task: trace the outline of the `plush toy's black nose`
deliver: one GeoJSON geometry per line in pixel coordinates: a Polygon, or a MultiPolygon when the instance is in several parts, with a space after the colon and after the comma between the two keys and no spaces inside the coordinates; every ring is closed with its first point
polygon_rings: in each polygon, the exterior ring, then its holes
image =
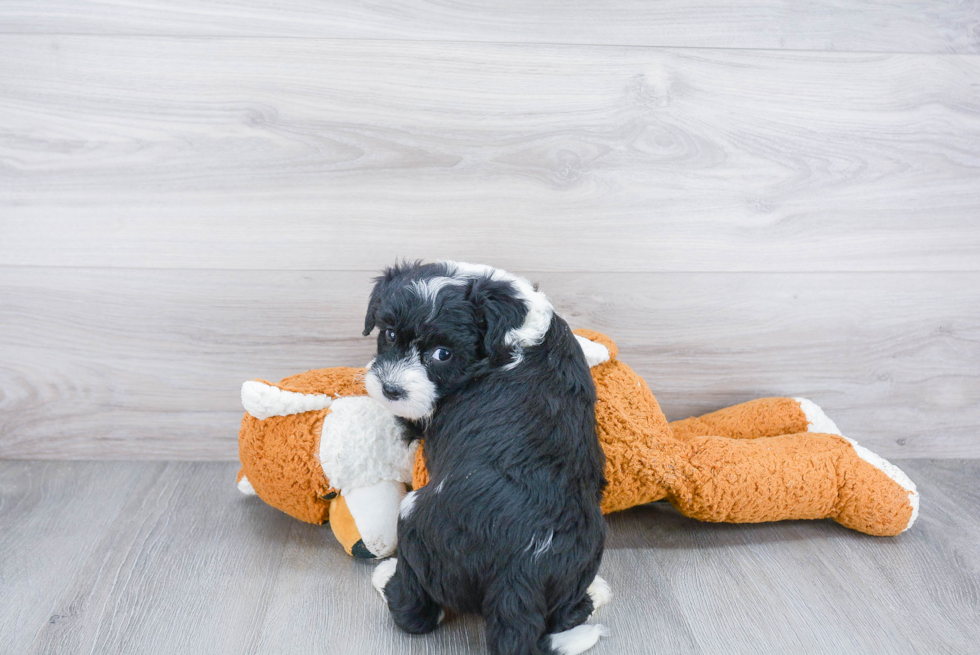
{"type": "Polygon", "coordinates": [[[383,395],[390,400],[397,400],[404,395],[404,390],[396,386],[386,382],[382,387],[383,395]]]}

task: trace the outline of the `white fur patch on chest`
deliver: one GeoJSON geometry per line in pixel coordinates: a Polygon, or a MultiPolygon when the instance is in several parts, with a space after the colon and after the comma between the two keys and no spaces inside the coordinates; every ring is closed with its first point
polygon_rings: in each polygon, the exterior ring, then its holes
{"type": "Polygon", "coordinates": [[[318,454],[323,471],[334,487],[344,490],[372,485],[382,480],[391,480],[406,483],[411,482],[417,442],[408,442],[404,437],[404,428],[390,412],[368,396],[340,397],[333,401],[323,423],[318,454]]]}

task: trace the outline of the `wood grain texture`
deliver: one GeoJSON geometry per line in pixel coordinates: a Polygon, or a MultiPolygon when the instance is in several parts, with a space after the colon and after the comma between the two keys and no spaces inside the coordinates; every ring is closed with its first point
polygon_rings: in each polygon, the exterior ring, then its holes
{"type": "Polygon", "coordinates": [[[979,472],[977,461],[903,461],[899,464],[917,484],[922,495],[922,512],[915,526],[895,539],[881,539],[846,531],[829,522],[789,522],[751,525],[707,524],[692,521],[661,502],[609,516],[610,531],[603,571],[623,605],[617,609],[636,618],[625,632],[631,646],[614,652],[729,653],[971,653],[978,635],[980,560],[975,540],[980,519],[980,496],[969,478],[979,472]],[[615,567],[613,559],[624,553],[631,557],[615,567]]]}
{"type": "MultiPolygon", "coordinates": [[[[370,653],[436,654],[486,652],[481,619],[452,616],[432,635],[414,638],[398,631],[369,582],[374,564],[348,558],[325,527],[302,524],[234,490],[234,463],[0,462],[0,640],[7,652],[189,653],[230,654],[327,652],[339,655],[370,653]]],[[[910,531],[894,538],[871,538],[827,521],[740,525],[698,523],[659,502],[610,516],[606,550],[600,573],[611,583],[615,599],[595,617],[613,631],[590,653],[647,654],[769,653],[958,654],[972,652],[980,636],[980,498],[976,485],[980,461],[906,460],[900,463],[922,492],[922,515],[910,531]]]]}
{"type": "Polygon", "coordinates": [[[597,3],[584,0],[482,3],[475,1],[437,3],[414,0],[391,3],[335,0],[331,2],[258,0],[245,3],[228,3],[215,0],[123,3],[110,0],[79,2],[56,0],[39,4],[24,0],[8,0],[0,6],[0,33],[59,33],[319,37],[455,41],[480,41],[689,47],[975,53],[980,51],[980,9],[974,1],[843,2],[832,0],[787,3],[774,0],[743,0],[739,2],[667,0],[663,1],[619,0],[597,3]]]}
{"type": "MultiPolygon", "coordinates": [[[[310,368],[362,364],[371,358],[375,342],[360,336],[371,274],[366,272],[222,271],[0,268],[0,458],[236,459],[240,383],[255,378],[275,380],[310,368]]],[[[616,338],[623,359],[645,377],[670,418],[681,418],[757,397],[773,395],[805,395],[824,407],[845,433],[886,457],[935,456],[980,457],[980,275],[975,273],[620,274],[530,273],[573,327],[598,329],[616,338]]]]}
{"type": "Polygon", "coordinates": [[[560,271],[829,271],[980,270],[980,56],[587,47],[297,39],[130,38],[32,35],[0,39],[0,263],[13,265],[322,270],[364,270],[365,260],[390,261],[398,256],[490,261],[503,268],[560,271]]]}

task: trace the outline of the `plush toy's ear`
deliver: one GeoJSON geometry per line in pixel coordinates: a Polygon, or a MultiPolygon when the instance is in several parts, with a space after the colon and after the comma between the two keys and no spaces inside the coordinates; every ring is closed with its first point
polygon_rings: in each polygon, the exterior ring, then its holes
{"type": "Polygon", "coordinates": [[[483,330],[483,344],[486,355],[492,365],[502,365],[510,362],[514,351],[520,344],[509,343],[507,336],[509,332],[522,327],[528,310],[512,283],[505,280],[494,280],[487,277],[475,278],[470,284],[469,298],[476,308],[483,330]]]}

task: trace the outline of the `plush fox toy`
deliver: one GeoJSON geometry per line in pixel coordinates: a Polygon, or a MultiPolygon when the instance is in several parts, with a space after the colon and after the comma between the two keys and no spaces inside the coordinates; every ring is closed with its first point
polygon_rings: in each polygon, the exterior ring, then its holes
{"type": "Polygon", "coordinates": [[[402,423],[368,395],[363,384],[364,369],[342,367],[316,370],[285,378],[278,385],[259,380],[243,383],[241,399],[246,410],[239,436],[241,469],[238,475],[238,489],[244,493],[257,495],[267,503],[302,521],[319,524],[329,521],[335,536],[349,554],[360,558],[387,557],[395,551],[398,507],[412,478],[412,469],[418,442],[411,442],[402,423]]]}
{"type": "MultiPolygon", "coordinates": [[[[597,431],[607,457],[603,510],[608,513],[665,498],[685,515],[704,521],[739,522],[832,518],[846,527],[877,536],[895,536],[911,526],[917,516],[919,497],[914,484],[898,468],[844,436],[814,402],[797,398],[763,398],[669,424],[644,380],[617,358],[617,348],[611,339],[594,331],[575,331],[591,368],[598,397],[596,408],[597,431]]],[[[395,551],[398,506],[410,481],[416,489],[427,482],[423,449],[411,442],[399,421],[366,395],[361,379],[363,369],[338,368],[310,371],[275,384],[259,381],[244,383],[241,396],[247,412],[241,427],[239,488],[302,520],[317,523],[328,521],[345,550],[356,557],[386,557],[395,551]]]]}

